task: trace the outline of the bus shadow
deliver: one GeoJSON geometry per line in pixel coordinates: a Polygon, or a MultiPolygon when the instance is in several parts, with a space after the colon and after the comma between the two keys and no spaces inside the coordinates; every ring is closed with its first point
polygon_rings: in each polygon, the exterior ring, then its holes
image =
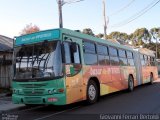
{"type": "Polygon", "coordinates": [[[143,84],[138,86],[134,87],[134,90],[131,92],[127,89],[115,92],[111,93],[108,94],[100,97],[100,101],[103,101],[103,99],[109,99],[120,96],[124,95],[128,95],[133,94],[140,91],[145,89],[150,88],[157,86],[159,86],[160,88],[160,83],[156,82],[155,83],[151,85],[150,83],[143,84]]]}
{"type": "MultiPolygon", "coordinates": [[[[142,90],[152,87],[154,87],[158,85],[160,88],[160,83],[154,83],[153,85],[147,84],[145,84],[135,87],[133,91],[131,92],[127,91],[129,90],[124,90],[108,94],[100,97],[98,102],[96,104],[104,102],[107,100],[117,99],[116,98],[118,97],[127,95],[128,96],[135,94],[142,90]]],[[[79,109],[78,108],[80,105],[80,107],[91,106],[87,104],[86,101],[80,101],[82,102],[78,102],[66,105],[57,105],[59,106],[53,105],[46,105],[37,109],[33,110],[35,111],[44,112],[55,112],[53,111],[58,112],[68,110],[75,108],[79,109]]]]}

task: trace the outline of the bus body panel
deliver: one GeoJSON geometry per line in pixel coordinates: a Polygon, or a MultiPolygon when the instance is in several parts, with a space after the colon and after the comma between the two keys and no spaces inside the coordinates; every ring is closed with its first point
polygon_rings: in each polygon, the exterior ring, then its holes
{"type": "MultiPolygon", "coordinates": [[[[65,67],[66,74],[69,70],[70,73],[70,68],[72,67],[76,67],[73,69],[80,69],[80,71],[75,75],[70,76],[66,75],[65,80],[66,78],[66,98],[67,104],[73,103],[84,100],[85,99],[86,91],[83,79],[83,70],[82,65],[77,65],[77,67],[71,64],[66,64],[65,67]]],[[[74,42],[78,44],[80,48],[80,58],[81,64],[83,64],[83,60],[81,56],[83,56],[83,49],[81,49],[82,47],[82,39],[76,37],[63,33],[62,36],[64,42],[74,42]]]]}
{"type": "Polygon", "coordinates": [[[141,75],[142,79],[140,80],[142,80],[142,84],[149,83],[150,81],[151,74],[153,74],[154,80],[158,79],[157,67],[155,62],[155,52],[147,49],[146,48],[142,48],[138,50],[140,58],[139,56],[139,58],[141,65],[141,75]],[[154,58],[153,62],[151,59],[151,58],[154,58]],[[142,57],[143,55],[143,59],[142,61],[142,57]]]}
{"type": "Polygon", "coordinates": [[[64,82],[65,84],[65,79],[61,78],[61,79],[47,81],[39,82],[16,82],[14,81],[12,82],[12,86],[15,92],[14,93],[12,96],[13,103],[20,104],[50,104],[61,105],[65,105],[66,103],[66,92],[64,82]],[[61,94],[58,90],[60,89],[64,89],[64,92],[62,93],[61,94]],[[51,91],[51,93],[48,92],[51,91]]]}
{"type": "Polygon", "coordinates": [[[74,42],[78,44],[80,49],[80,53],[81,65],[77,67],[81,70],[76,74],[71,76],[65,74],[69,71],[74,67],[74,64],[64,64],[64,71],[65,73],[63,78],[53,80],[38,82],[19,82],[13,81],[12,87],[15,92],[12,96],[13,102],[17,104],[46,104],[63,105],[72,103],[84,100],[86,100],[87,89],[88,81],[92,78],[97,78],[100,84],[100,95],[104,95],[118,91],[128,88],[128,79],[129,75],[132,75],[134,80],[134,86],[140,85],[144,83],[150,82],[150,73],[153,73],[154,80],[158,78],[157,70],[155,66],[142,66],[140,58],[140,52],[132,49],[132,48],[122,45],[116,44],[107,40],[104,40],[91,36],[77,32],[65,29],[55,29],[51,30],[43,31],[27,35],[21,36],[16,38],[15,47],[26,45],[33,44],[45,41],[50,41],[59,40],[62,42],[66,41],[70,42],[74,42]],[[90,41],[96,44],[100,43],[105,45],[114,47],[118,49],[121,49],[132,52],[134,56],[134,66],[130,66],[126,65],[127,66],[119,65],[118,66],[106,65],[102,66],[97,63],[96,65],[86,65],[84,61],[84,41],[90,41]],[[48,94],[49,89],[54,93],[48,94]],[[38,86],[38,88],[35,87],[38,86]]]}
{"type": "Polygon", "coordinates": [[[121,89],[127,89],[128,87],[128,81],[129,75],[133,76],[134,84],[134,86],[137,86],[137,81],[136,74],[136,70],[135,66],[122,66],[120,67],[121,71],[121,76],[123,76],[121,81],[123,85],[123,88],[121,89]]]}
{"type": "Polygon", "coordinates": [[[85,65],[84,68],[83,76],[84,80],[84,84],[86,85],[86,89],[87,89],[87,85],[89,80],[92,78],[97,78],[99,80],[100,86],[100,95],[104,95],[109,93],[117,91],[117,88],[114,87],[112,81],[111,77],[111,73],[110,66],[95,66],[85,65]]]}
{"type": "Polygon", "coordinates": [[[136,73],[137,85],[141,85],[142,83],[142,68],[140,59],[140,55],[138,51],[135,51],[134,53],[135,59],[134,57],[136,69],[136,73]]]}

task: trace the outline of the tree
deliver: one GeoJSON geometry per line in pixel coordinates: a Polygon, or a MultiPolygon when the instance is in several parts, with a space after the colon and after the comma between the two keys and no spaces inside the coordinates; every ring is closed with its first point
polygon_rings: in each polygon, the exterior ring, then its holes
{"type": "Polygon", "coordinates": [[[111,32],[108,36],[108,39],[119,39],[120,37],[120,32],[116,31],[115,32],[111,32]]]}
{"type": "Polygon", "coordinates": [[[32,33],[40,31],[40,28],[38,26],[34,25],[31,24],[33,23],[26,25],[25,27],[20,34],[23,35],[32,33]]]}
{"type": "Polygon", "coordinates": [[[103,38],[104,34],[100,33],[97,35],[95,36],[98,38],[103,38]]]}
{"type": "Polygon", "coordinates": [[[151,43],[151,36],[148,30],[149,29],[143,28],[138,28],[140,29],[136,29],[134,33],[130,35],[130,40],[132,40],[133,44],[133,45],[138,46],[140,46],[144,44],[145,43],[151,43]]]}
{"type": "Polygon", "coordinates": [[[120,39],[124,40],[124,41],[128,39],[128,34],[127,33],[123,33],[116,31],[111,33],[107,36],[109,40],[110,39],[120,39]]]}
{"type": "MultiPolygon", "coordinates": [[[[155,48],[156,44],[156,43],[151,42],[153,43],[148,43],[143,45],[143,47],[151,50],[156,51],[156,46],[155,48]]],[[[157,43],[157,58],[160,59],[160,43],[157,43]]]]}
{"type": "Polygon", "coordinates": [[[84,28],[86,29],[83,29],[82,33],[87,34],[92,36],[96,36],[95,35],[92,30],[93,29],[88,28],[84,28]]]}
{"type": "Polygon", "coordinates": [[[160,28],[153,28],[150,30],[150,34],[151,34],[153,39],[155,40],[159,38],[160,40],[160,28]]]}
{"type": "Polygon", "coordinates": [[[108,36],[107,34],[107,39],[116,39],[119,43],[124,44],[128,43],[128,41],[129,35],[126,33],[115,31],[116,32],[111,32],[108,36]]]}

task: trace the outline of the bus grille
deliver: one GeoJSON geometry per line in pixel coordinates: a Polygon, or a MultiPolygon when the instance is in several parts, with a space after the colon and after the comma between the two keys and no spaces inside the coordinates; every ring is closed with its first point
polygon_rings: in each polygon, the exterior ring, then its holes
{"type": "Polygon", "coordinates": [[[33,103],[31,104],[37,103],[41,103],[42,101],[41,97],[25,97],[25,102],[28,103],[33,103]]]}
{"type": "Polygon", "coordinates": [[[44,94],[44,89],[35,89],[31,90],[33,89],[29,90],[25,90],[24,88],[23,93],[24,91],[24,95],[29,96],[39,96],[44,94]]]}
{"type": "Polygon", "coordinates": [[[48,85],[46,84],[20,84],[21,87],[28,88],[38,88],[43,87],[48,85]]]}

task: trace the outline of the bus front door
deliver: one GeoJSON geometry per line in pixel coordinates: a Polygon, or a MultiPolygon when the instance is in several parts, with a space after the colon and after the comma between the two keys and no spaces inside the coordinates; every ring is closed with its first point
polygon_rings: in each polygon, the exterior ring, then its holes
{"type": "Polygon", "coordinates": [[[69,39],[64,41],[66,42],[63,42],[65,59],[65,64],[66,86],[66,100],[67,104],[73,103],[76,102],[83,100],[83,90],[82,88],[83,84],[82,69],[81,58],[80,60],[81,52],[80,46],[81,44],[81,40],[79,39],[68,36],[65,36],[62,38],[67,39],[65,38],[69,39]]]}

